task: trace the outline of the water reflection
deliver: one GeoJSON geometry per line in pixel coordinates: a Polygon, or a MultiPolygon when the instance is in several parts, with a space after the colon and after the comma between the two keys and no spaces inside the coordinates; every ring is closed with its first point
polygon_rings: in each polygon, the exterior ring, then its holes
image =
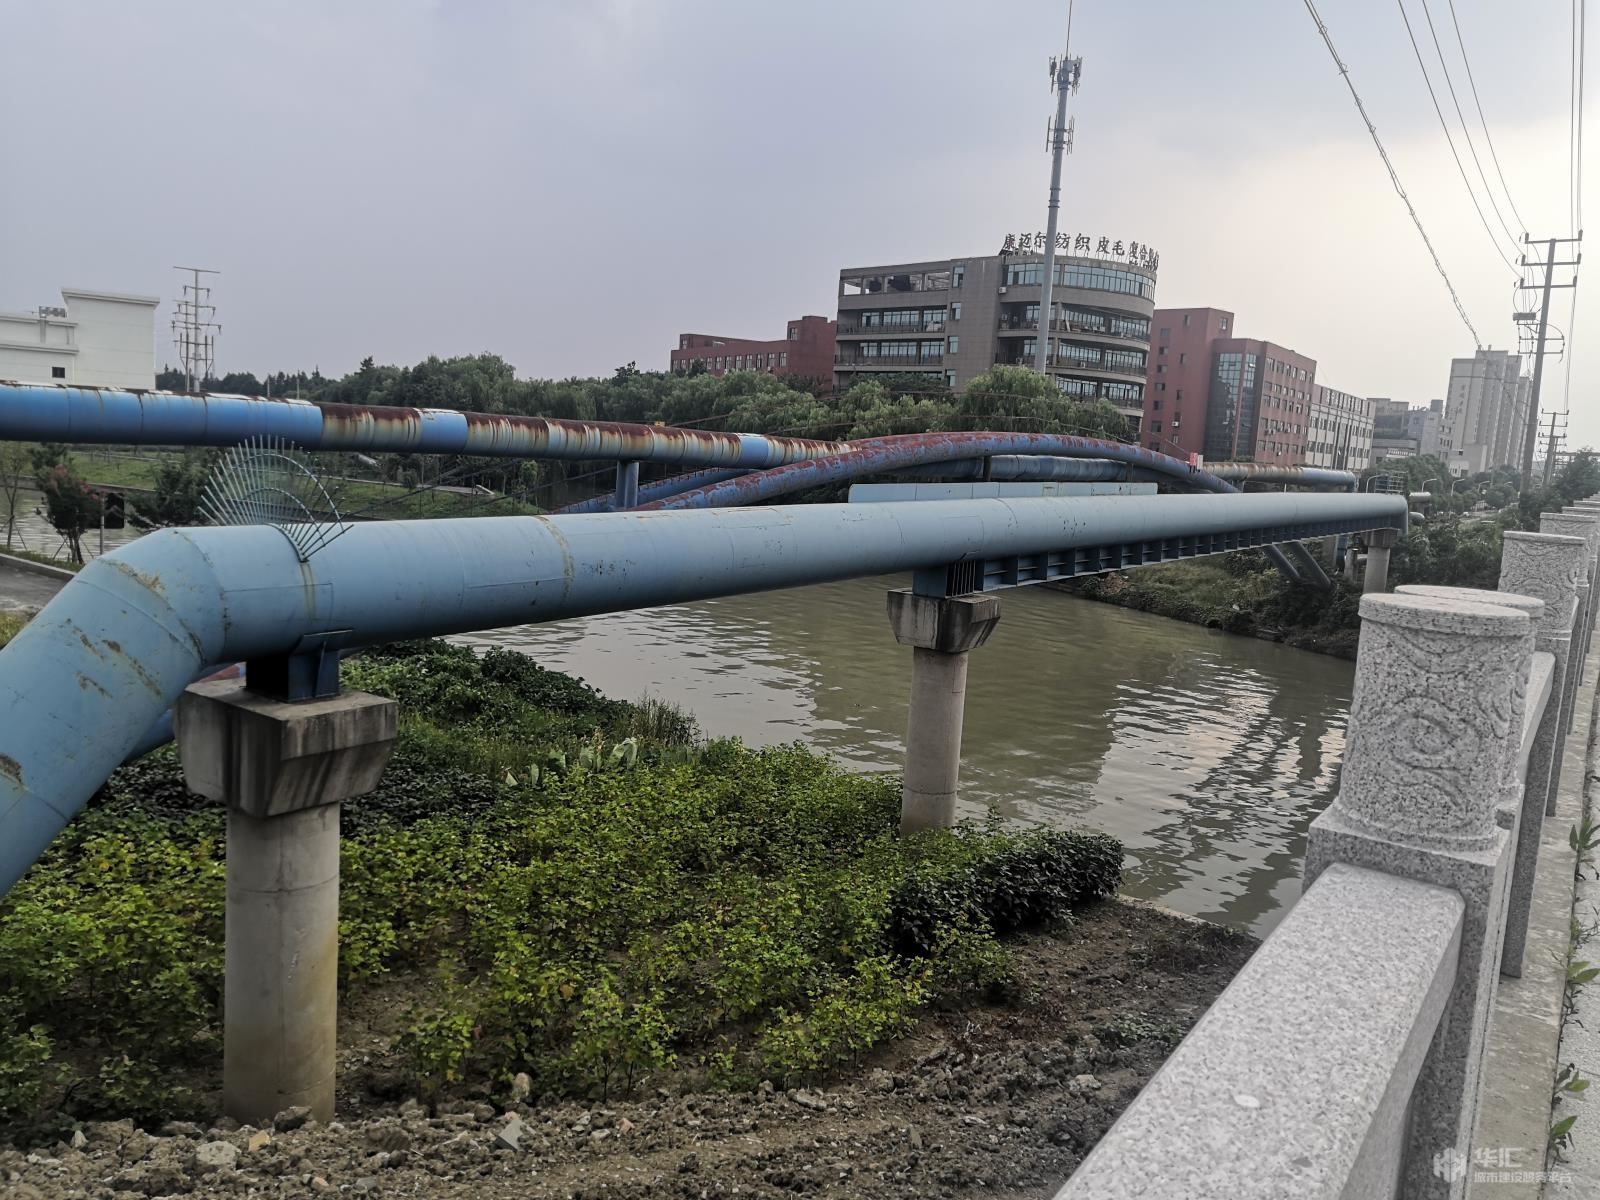
{"type": "MultiPolygon", "coordinates": [[[[1213,920],[1264,931],[1296,894],[1305,827],[1331,796],[1354,674],[1351,664],[1030,588],[1003,594],[1001,623],[971,663],[961,791],[967,812],[992,810],[1025,822],[1099,828],[1120,837],[1129,849],[1128,891],[1213,920]]],[[[466,641],[517,648],[620,697],[663,695],[694,711],[708,733],[737,735],[756,746],[800,739],[860,770],[897,770],[903,745],[911,654],[889,636],[883,592],[904,581],[881,578],[483,633],[466,641]]]]}

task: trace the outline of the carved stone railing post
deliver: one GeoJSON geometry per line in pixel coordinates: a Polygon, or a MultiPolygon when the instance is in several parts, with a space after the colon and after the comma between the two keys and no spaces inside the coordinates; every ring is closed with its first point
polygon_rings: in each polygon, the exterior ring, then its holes
{"type": "MultiPolygon", "coordinates": [[[[1583,615],[1583,633],[1575,635],[1575,640],[1581,647],[1577,655],[1576,683],[1581,684],[1584,673],[1584,663],[1593,634],[1600,603],[1600,596],[1587,605],[1583,615]]],[[[1588,537],[1590,559],[1588,577],[1592,588],[1600,579],[1600,529],[1592,529],[1578,535],[1588,537]]],[[[1589,515],[1600,519],[1600,501],[1586,500],[1564,511],[1568,514],[1589,515]]],[[[1566,532],[1556,528],[1545,530],[1541,521],[1541,532],[1566,532]]]]}
{"type": "MultiPolygon", "coordinates": [[[[1578,580],[1578,607],[1573,629],[1572,669],[1565,680],[1562,696],[1562,717],[1561,734],[1563,738],[1570,732],[1578,688],[1582,679],[1584,659],[1592,632],[1596,597],[1594,587],[1596,554],[1600,552],[1600,514],[1571,513],[1546,513],[1541,516],[1540,529],[1541,534],[1582,538],[1586,544],[1585,568],[1578,580]]],[[[1554,797],[1552,793],[1547,808],[1547,815],[1554,813],[1554,797]]]]}
{"type": "Polygon", "coordinates": [[[1479,1071],[1499,961],[1504,892],[1510,860],[1510,835],[1496,821],[1519,752],[1534,628],[1527,612],[1493,604],[1440,596],[1364,595],[1361,604],[1362,629],[1340,792],[1311,828],[1305,870],[1307,888],[1330,863],[1342,862],[1453,889],[1467,905],[1456,982],[1414,1091],[1400,1195],[1452,1199],[1463,1195],[1464,1180],[1445,1180],[1432,1171],[1433,1155],[1450,1149],[1468,1152],[1476,1112],[1479,1071]]]}

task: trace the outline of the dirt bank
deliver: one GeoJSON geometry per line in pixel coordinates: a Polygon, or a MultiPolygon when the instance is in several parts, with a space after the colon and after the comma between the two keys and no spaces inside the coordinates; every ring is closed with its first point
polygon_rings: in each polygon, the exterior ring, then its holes
{"type": "MultiPolygon", "coordinates": [[[[871,1198],[961,1196],[1047,1197],[1062,1183],[1254,949],[1252,940],[1140,906],[1108,902],[1086,912],[1068,932],[1016,942],[1020,988],[1007,1000],[928,1016],[914,1034],[874,1054],[852,1072],[787,1091],[767,1083],[749,1093],[679,1091],[651,1086],[649,1093],[599,1104],[530,1105],[504,1096],[446,1101],[435,1117],[415,1100],[349,1092],[336,1123],[266,1131],[170,1124],[154,1137],[125,1122],[92,1122],[54,1146],[0,1150],[0,1191],[11,1200],[183,1195],[314,1196],[324,1194],[509,1198],[780,1197],[795,1195],[871,1198]]],[[[351,1074],[384,1092],[393,1088],[381,1044],[351,1074]]]]}

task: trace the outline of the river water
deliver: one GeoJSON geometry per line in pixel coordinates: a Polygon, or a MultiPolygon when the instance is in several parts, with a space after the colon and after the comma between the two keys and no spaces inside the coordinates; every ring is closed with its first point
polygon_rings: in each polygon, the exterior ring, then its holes
{"type": "MultiPolygon", "coordinates": [[[[962,768],[962,801],[968,816],[992,812],[1026,823],[1101,830],[1122,839],[1129,853],[1125,891],[1207,919],[1263,933],[1298,895],[1305,829],[1332,796],[1353,680],[1352,663],[1116,608],[1035,586],[1002,593],[1002,620],[970,662],[962,768]]],[[[885,613],[884,591],[907,581],[885,577],[482,633],[463,640],[527,652],[546,666],[579,675],[613,697],[658,695],[693,711],[708,735],[736,735],[756,746],[800,740],[860,771],[900,769],[912,651],[893,642],[885,613]]]]}

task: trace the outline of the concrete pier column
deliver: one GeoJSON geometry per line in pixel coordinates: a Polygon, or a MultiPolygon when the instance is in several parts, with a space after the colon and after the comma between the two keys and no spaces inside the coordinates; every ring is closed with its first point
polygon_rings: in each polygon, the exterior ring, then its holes
{"type": "Polygon", "coordinates": [[[1398,1195],[1436,1199],[1461,1197],[1466,1179],[1443,1179],[1431,1168],[1436,1154],[1451,1150],[1470,1155],[1482,1058],[1501,948],[1504,895],[1511,859],[1510,835],[1496,820],[1520,746],[1534,629],[1527,612],[1495,604],[1431,595],[1364,595],[1356,679],[1339,793],[1310,829],[1304,880],[1308,888],[1329,865],[1340,862],[1455,890],[1466,903],[1455,979],[1412,1095],[1398,1195]]]}
{"type": "Polygon", "coordinates": [[[250,693],[239,680],[192,684],[176,707],[175,728],[186,781],[191,790],[227,805],[223,1105],[226,1115],[261,1127],[284,1108],[305,1104],[320,1121],[330,1120],[334,1112],[339,902],[339,804],[377,787],[398,730],[395,701],[352,691],[327,699],[288,703],[250,693]]]}
{"type": "Polygon", "coordinates": [[[898,643],[914,647],[900,833],[953,826],[955,819],[965,699],[968,653],[985,642],[1000,618],[999,599],[993,596],[936,597],[919,595],[905,589],[888,592],[888,616],[898,643]]]}
{"type": "Polygon", "coordinates": [[[614,503],[618,511],[630,509],[638,505],[640,466],[639,461],[627,461],[617,463],[614,503]]]}
{"type": "Polygon", "coordinates": [[[1364,594],[1382,593],[1386,591],[1391,550],[1398,541],[1398,531],[1391,529],[1370,530],[1366,535],[1368,548],[1362,589],[1364,594]]]}

